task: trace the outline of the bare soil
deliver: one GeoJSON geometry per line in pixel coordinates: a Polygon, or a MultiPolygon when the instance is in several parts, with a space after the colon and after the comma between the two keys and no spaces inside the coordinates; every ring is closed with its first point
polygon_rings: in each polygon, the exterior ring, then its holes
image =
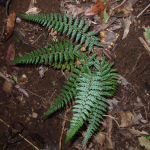
{"type": "MultiPolygon", "coordinates": [[[[62,109],[56,112],[53,115],[39,119],[54,102],[59,94],[62,87],[66,79],[62,72],[49,67],[45,74],[44,78],[40,78],[38,71],[38,65],[20,65],[19,76],[25,73],[28,78],[28,82],[24,85],[30,97],[28,99],[15,89],[13,89],[11,93],[4,92],[3,87],[4,79],[0,77],[0,117],[7,125],[1,122],[0,123],[0,145],[2,150],[5,143],[7,143],[8,139],[7,133],[9,133],[7,124],[8,125],[15,129],[19,131],[24,128],[24,131],[20,133],[40,149],[44,148],[46,144],[53,143],[59,144],[62,129],[63,117],[65,113],[66,109],[62,109]],[[37,113],[39,115],[35,118],[31,117],[33,113],[37,113]],[[19,95],[23,99],[18,99],[19,95]]],[[[143,36],[143,32],[142,25],[148,26],[150,24],[149,15],[144,15],[146,16],[139,17],[137,27],[133,24],[131,25],[129,35],[123,40],[121,40],[123,32],[123,28],[117,31],[120,35],[117,41],[115,50],[116,52],[116,60],[114,68],[118,69],[118,73],[126,78],[132,85],[136,96],[140,97],[145,106],[149,107],[150,81],[150,57],[146,50],[140,42],[138,38],[139,36],[143,36]],[[137,61],[136,69],[131,73],[131,72],[135,65],[137,61]],[[137,60],[140,54],[142,54],[138,61],[137,60]]],[[[12,68],[7,64],[6,57],[7,50],[9,45],[13,42],[16,49],[16,53],[24,54],[31,51],[35,49],[25,44],[19,39],[18,34],[14,32],[12,36],[5,42],[0,43],[0,69],[6,69],[8,74],[12,74],[12,68]]],[[[59,12],[60,0],[37,0],[36,6],[41,9],[40,13],[44,13],[59,12]]],[[[9,13],[14,11],[16,15],[23,14],[28,8],[30,0],[12,0],[9,7],[9,13]]],[[[35,148],[25,140],[21,140],[20,142],[10,144],[7,149],[10,150],[14,149],[17,150],[24,150],[22,149],[34,150],[35,148]]],[[[149,2],[145,0],[143,1],[138,1],[134,7],[134,14],[135,16],[146,7],[149,2]]],[[[2,32],[6,16],[4,7],[0,6],[0,36],[2,32]]],[[[123,149],[126,145],[119,145],[119,139],[121,135],[118,133],[115,127],[114,132],[113,139],[116,146],[115,149],[123,149]]],[[[73,143],[70,141],[65,144],[66,133],[64,133],[62,139],[62,150],[76,149],[72,147],[73,143]]],[[[33,40],[37,39],[41,34],[47,33],[46,29],[39,27],[37,32],[34,32],[33,40]]],[[[128,98],[128,105],[126,108],[127,111],[137,110],[133,105],[132,99],[129,93],[128,98]]],[[[34,45],[36,47],[43,47],[48,43],[44,39],[43,35],[40,41],[39,39],[34,45]]],[[[145,119],[150,120],[150,115],[144,107],[137,111],[141,112],[145,119]]],[[[18,28],[21,26],[28,27],[28,21],[22,20],[21,24],[17,24],[18,28]]],[[[123,97],[123,95],[118,86],[118,90],[115,96],[123,97]]],[[[32,32],[31,30],[24,38],[25,42],[31,36],[32,32]]],[[[68,111],[66,116],[68,120],[70,120],[72,116],[71,111],[68,111]]],[[[66,120],[65,129],[69,128],[69,121],[66,120]]],[[[37,24],[32,23],[31,28],[37,26],[37,24]]],[[[15,140],[19,140],[22,138],[18,136],[15,140]]]]}

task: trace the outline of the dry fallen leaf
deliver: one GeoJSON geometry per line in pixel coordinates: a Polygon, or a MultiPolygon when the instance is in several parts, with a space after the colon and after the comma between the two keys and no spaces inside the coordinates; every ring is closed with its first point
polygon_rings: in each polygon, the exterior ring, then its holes
{"type": "Polygon", "coordinates": [[[8,61],[13,60],[15,58],[15,54],[14,43],[13,43],[9,45],[7,52],[7,56],[6,57],[8,61]]]}
{"type": "Polygon", "coordinates": [[[131,14],[130,16],[124,19],[123,20],[125,29],[124,27],[124,33],[122,39],[125,39],[127,36],[129,32],[130,26],[132,24],[133,16],[131,14]]]}
{"type": "Polygon", "coordinates": [[[35,4],[33,3],[37,3],[36,0],[31,0],[27,11],[24,13],[29,14],[36,14],[40,12],[41,10],[33,5],[35,4]]]}
{"type": "Polygon", "coordinates": [[[12,89],[13,85],[14,84],[8,81],[6,79],[3,84],[3,89],[6,93],[10,93],[12,89]]]}
{"type": "Polygon", "coordinates": [[[95,137],[94,135],[94,140],[101,145],[103,145],[104,144],[106,135],[104,133],[100,132],[98,134],[97,133],[95,137]]]}
{"type": "Polygon", "coordinates": [[[141,146],[146,146],[144,147],[148,150],[150,150],[150,141],[146,139],[147,138],[142,136],[138,138],[139,141],[141,146]]]}
{"type": "Polygon", "coordinates": [[[144,119],[143,118],[140,112],[137,116],[137,114],[134,114],[134,118],[135,116],[134,120],[134,124],[140,124],[140,121],[144,119]]]}
{"type": "Polygon", "coordinates": [[[29,14],[36,14],[40,12],[41,10],[40,9],[36,7],[33,7],[31,8],[27,11],[24,13],[29,14]]]}
{"type": "Polygon", "coordinates": [[[89,16],[90,15],[94,15],[104,10],[105,9],[105,5],[102,3],[104,2],[98,1],[96,3],[91,6],[91,8],[89,8],[85,11],[84,15],[89,16]]]}
{"type": "Polygon", "coordinates": [[[141,131],[140,133],[140,131],[133,128],[128,130],[132,133],[132,134],[136,136],[149,135],[146,131],[141,131]]]}
{"type": "Polygon", "coordinates": [[[121,120],[121,124],[120,127],[129,127],[133,124],[134,120],[134,116],[131,112],[127,111],[127,112],[122,111],[118,112],[120,113],[121,120]]]}
{"type": "Polygon", "coordinates": [[[46,67],[42,65],[39,67],[39,74],[41,78],[43,78],[46,71],[46,67]]]}
{"type": "Polygon", "coordinates": [[[12,13],[8,16],[6,28],[7,32],[6,30],[5,36],[3,36],[2,41],[5,41],[12,35],[15,24],[16,16],[16,14],[14,12],[12,13]]]}

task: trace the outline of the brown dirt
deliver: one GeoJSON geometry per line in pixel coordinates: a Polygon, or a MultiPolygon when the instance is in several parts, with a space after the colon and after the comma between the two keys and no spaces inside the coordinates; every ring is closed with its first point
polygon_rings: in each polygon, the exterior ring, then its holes
{"type": "MultiPolygon", "coordinates": [[[[28,65],[22,65],[19,71],[19,76],[25,73],[28,78],[28,82],[24,86],[29,90],[28,92],[31,98],[27,99],[24,95],[22,101],[16,97],[23,95],[14,89],[10,94],[3,92],[3,87],[4,79],[0,78],[0,118],[6,123],[11,126],[14,124],[14,129],[20,130],[24,127],[26,128],[21,134],[26,137],[30,141],[39,148],[44,148],[46,143],[53,142],[59,144],[60,135],[61,135],[63,119],[60,119],[60,113],[63,117],[65,113],[65,109],[61,109],[49,117],[42,120],[40,118],[53,103],[56,99],[59,94],[63,84],[64,84],[65,78],[61,71],[49,67],[43,79],[40,78],[38,72],[38,66],[28,65]],[[38,118],[32,118],[31,116],[33,112],[38,114],[38,118]],[[47,104],[40,96],[46,99],[50,99],[47,104]],[[52,98],[50,97],[56,89],[56,91],[52,98]],[[54,81],[56,85],[53,84],[53,80],[54,81]]],[[[120,37],[117,42],[116,51],[116,61],[114,67],[118,69],[118,73],[126,78],[133,86],[136,93],[142,100],[145,105],[149,105],[149,100],[150,88],[145,87],[145,83],[150,84],[150,61],[148,53],[140,42],[138,37],[143,35],[142,25],[150,25],[149,16],[143,16],[138,19],[140,22],[137,29],[134,25],[131,26],[129,34],[125,40],[121,40],[123,29],[119,30],[120,37]],[[133,68],[136,62],[138,57],[142,52],[142,55],[139,60],[137,64],[138,68],[129,75],[133,68]],[[147,64],[147,66],[142,72],[142,70],[147,64]]],[[[0,42],[0,63],[1,69],[6,68],[8,74],[12,73],[12,68],[8,66],[5,59],[7,50],[9,45],[14,42],[16,48],[16,52],[20,52],[22,55],[35,49],[24,44],[19,40],[18,35],[14,32],[10,39],[5,42],[0,42]]],[[[38,0],[36,6],[41,9],[41,13],[59,12],[59,8],[60,0],[38,0]]],[[[22,1],[24,0],[12,0],[9,9],[9,13],[14,11],[17,15],[22,14],[26,11],[29,5],[30,0],[22,1]]],[[[24,140],[20,142],[13,145],[9,145],[8,150],[16,149],[20,150],[26,149],[30,150],[35,149],[27,142],[24,140]]],[[[7,142],[5,134],[8,129],[6,125],[0,122],[0,134],[1,140],[0,144],[7,142]]],[[[134,8],[136,8],[134,12],[135,16],[144,8],[148,2],[146,0],[142,2],[138,1],[134,8]]],[[[5,19],[5,8],[0,6],[0,35],[1,35],[5,19]]],[[[62,150],[74,149],[68,146],[72,143],[70,141],[65,145],[65,140],[66,134],[63,134],[62,143],[62,150]]],[[[38,37],[43,33],[47,33],[45,29],[40,27],[38,32],[35,32],[34,36],[34,40],[38,37]]],[[[42,47],[46,45],[46,41],[42,39],[35,44],[36,47],[42,47]]],[[[22,23],[17,27],[22,26],[26,27],[28,23],[27,21],[22,21],[22,23]]],[[[130,103],[133,103],[131,99],[127,110],[132,111],[133,107],[130,107],[130,103]]],[[[71,120],[71,112],[67,113],[67,118],[71,120]]],[[[26,41],[30,37],[30,33],[24,37],[26,41]]],[[[145,116],[145,111],[143,107],[140,112],[145,116]]],[[[67,120],[66,123],[65,128],[69,128],[69,123],[67,120]]],[[[122,96],[118,88],[117,95],[122,96]]],[[[117,135],[115,140],[118,141],[117,138],[119,138],[119,134],[115,134],[117,135]]],[[[150,115],[147,113],[147,119],[149,119],[150,115]]],[[[32,28],[33,27],[38,25],[31,24],[32,28]]],[[[120,149],[117,147],[114,149],[120,149]]]]}

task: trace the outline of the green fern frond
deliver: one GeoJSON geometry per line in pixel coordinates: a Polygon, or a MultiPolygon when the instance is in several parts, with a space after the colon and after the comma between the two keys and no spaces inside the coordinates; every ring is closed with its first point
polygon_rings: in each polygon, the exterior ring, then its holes
{"type": "Polygon", "coordinates": [[[88,117],[89,119],[89,125],[85,137],[83,146],[84,146],[92,135],[96,130],[100,123],[100,119],[102,119],[103,111],[106,111],[105,107],[106,107],[105,103],[107,103],[107,99],[104,97],[108,96],[112,96],[111,95],[110,91],[115,89],[112,85],[116,85],[116,80],[112,79],[116,77],[116,73],[113,72],[116,70],[111,69],[111,65],[109,65],[104,58],[100,64],[99,62],[99,71],[94,71],[91,73],[82,73],[81,77],[79,78],[78,83],[76,88],[78,91],[78,93],[76,97],[77,99],[75,102],[76,105],[74,106],[73,110],[75,113],[73,116],[70,126],[70,128],[67,135],[66,142],[75,134],[87,119],[88,117]]]}
{"type": "Polygon", "coordinates": [[[78,51],[81,46],[82,45],[73,46],[72,42],[67,43],[64,39],[63,43],[61,42],[57,42],[57,44],[53,45],[51,43],[50,48],[46,47],[45,48],[41,48],[41,50],[38,49],[26,54],[11,61],[11,62],[20,63],[26,63],[26,64],[30,63],[35,64],[40,63],[51,64],[53,66],[57,66],[59,69],[59,64],[66,62],[66,63],[67,64],[62,67],[67,66],[70,62],[75,63],[77,57],[79,57],[81,58],[86,56],[82,53],[79,53],[78,51]]]}
{"type": "Polygon", "coordinates": [[[59,12],[58,16],[54,11],[54,15],[52,12],[49,16],[49,14],[31,14],[29,15],[25,14],[21,14],[23,17],[34,22],[36,22],[43,25],[44,26],[48,27],[49,26],[55,30],[58,31],[62,32],[63,35],[65,32],[67,37],[69,34],[71,39],[75,38],[75,42],[79,42],[82,46],[83,42],[85,42],[85,48],[87,48],[88,46],[89,53],[91,52],[94,45],[98,46],[102,46],[100,42],[100,39],[95,36],[98,33],[95,31],[88,31],[89,25],[89,23],[88,22],[85,26],[84,23],[84,19],[82,18],[79,22],[78,16],[74,22],[71,13],[68,19],[65,13],[64,13],[63,17],[59,12]]]}
{"type": "Polygon", "coordinates": [[[94,63],[94,59],[96,55],[95,54],[93,58],[93,56],[88,58],[86,57],[83,59],[85,60],[81,59],[80,58],[80,63],[81,61],[82,65],[77,65],[76,63],[76,68],[72,70],[71,74],[70,72],[70,77],[66,77],[68,78],[68,81],[66,81],[66,85],[62,86],[64,87],[63,91],[62,89],[60,95],[55,102],[47,111],[44,115],[44,116],[49,115],[62,107],[66,105],[73,100],[73,98],[77,95],[78,91],[77,87],[76,89],[77,82],[80,77],[82,73],[88,73],[90,72],[90,68],[89,67],[94,63]]]}

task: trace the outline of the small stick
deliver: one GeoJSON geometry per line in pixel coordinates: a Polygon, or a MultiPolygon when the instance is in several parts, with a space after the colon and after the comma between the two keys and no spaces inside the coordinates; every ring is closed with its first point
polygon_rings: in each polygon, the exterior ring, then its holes
{"type": "Polygon", "coordinates": [[[141,53],[140,53],[134,66],[132,70],[129,74],[129,77],[132,73],[133,72],[139,67],[136,68],[137,64],[139,60],[142,55],[141,53]]]}
{"type": "MultiPolygon", "coordinates": [[[[64,130],[64,128],[66,120],[64,119],[63,123],[62,124],[62,130],[59,143],[59,150],[61,150],[61,143],[62,137],[64,130]]],[[[65,112],[64,118],[66,118],[67,110],[65,112]]]]}
{"type": "MultiPolygon", "coordinates": [[[[23,136],[20,134],[18,135],[31,145],[37,150],[41,150],[34,145],[32,144],[34,143],[32,143],[23,136]]],[[[7,127],[11,127],[5,123],[1,118],[0,121],[6,125],[7,127]]]]}
{"type": "Polygon", "coordinates": [[[150,56],[150,48],[143,38],[142,37],[138,37],[140,41],[148,52],[150,56]]]}
{"type": "Polygon", "coordinates": [[[135,18],[137,18],[142,15],[143,12],[147,9],[148,9],[149,6],[150,8],[150,3],[146,8],[139,13],[140,14],[136,16],[138,17],[135,18]]]}
{"type": "Polygon", "coordinates": [[[27,89],[25,89],[34,95],[41,98],[45,101],[48,101],[46,99],[41,96],[38,95],[34,93],[27,89]]]}
{"type": "Polygon", "coordinates": [[[149,63],[149,61],[144,67],[136,76],[137,77],[146,69],[149,63]]]}
{"type": "Polygon", "coordinates": [[[8,78],[1,72],[0,73],[0,77],[4,78],[4,79],[13,84],[15,83],[12,79],[8,78]]]}
{"type": "Polygon", "coordinates": [[[10,0],[8,0],[6,4],[5,10],[6,12],[6,17],[8,17],[8,5],[9,7],[10,0]]]}
{"type": "Polygon", "coordinates": [[[51,96],[48,100],[47,103],[50,101],[56,91],[55,89],[51,96]]]}
{"type": "Polygon", "coordinates": [[[38,38],[31,43],[32,44],[36,43],[43,35],[43,32],[38,38]]]}

